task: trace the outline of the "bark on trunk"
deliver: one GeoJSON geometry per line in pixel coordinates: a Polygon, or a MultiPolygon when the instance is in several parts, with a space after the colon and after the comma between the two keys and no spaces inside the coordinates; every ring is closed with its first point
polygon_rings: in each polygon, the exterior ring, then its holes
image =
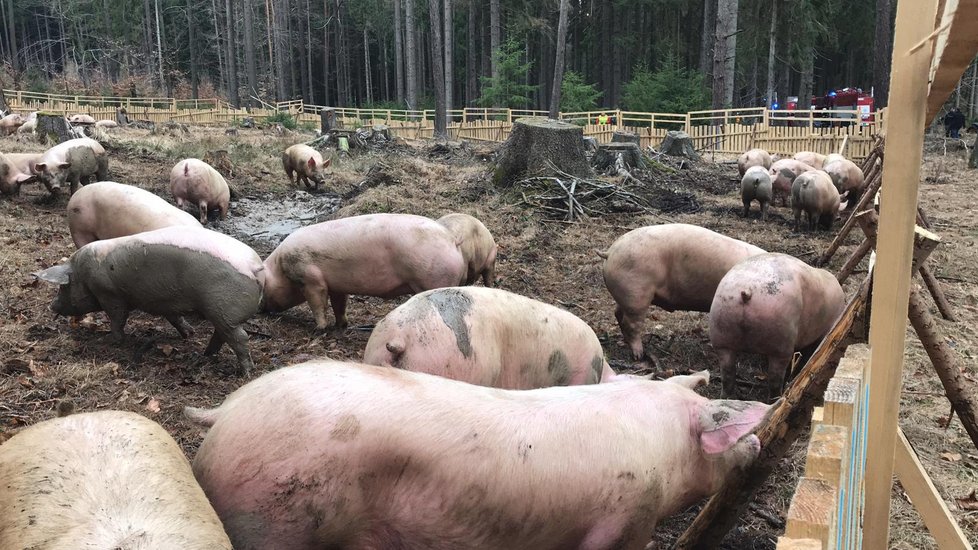
{"type": "Polygon", "coordinates": [[[562,80],[563,76],[565,59],[564,57],[568,23],[569,7],[569,0],[561,0],[558,24],[557,42],[555,51],[554,74],[550,102],[549,115],[553,120],[558,118],[560,109],[562,80]]]}
{"type": "Polygon", "coordinates": [[[331,101],[330,88],[331,79],[330,72],[329,22],[330,20],[329,0],[323,0],[324,18],[325,21],[323,33],[323,81],[324,105],[330,105],[331,101]]]}
{"type": "Polygon", "coordinates": [[[394,23],[395,45],[395,69],[396,91],[396,99],[398,103],[403,103],[405,99],[404,66],[402,25],[401,18],[401,0],[394,0],[394,23]]]}
{"type": "Polygon", "coordinates": [[[430,45],[431,49],[431,67],[432,79],[435,97],[435,107],[434,134],[435,139],[447,139],[445,80],[443,56],[444,52],[441,34],[442,32],[441,17],[442,6],[439,0],[429,0],[429,15],[431,35],[430,45]]]}
{"type": "Polygon", "coordinates": [[[700,72],[707,76],[711,74],[713,55],[713,49],[715,44],[716,26],[716,16],[717,0],[704,0],[701,46],[699,66],[700,72]]]}
{"type": "Polygon", "coordinates": [[[491,66],[491,75],[493,79],[498,79],[499,75],[499,66],[496,54],[501,45],[501,15],[500,0],[490,0],[490,50],[491,56],[490,60],[491,66]]]}
{"type": "Polygon", "coordinates": [[[258,96],[257,83],[256,54],[255,50],[253,12],[253,0],[243,0],[243,31],[247,86],[246,97],[246,104],[250,105],[254,105],[254,99],[250,98],[258,96]]]}
{"type": "Polygon", "coordinates": [[[233,4],[231,0],[225,0],[227,26],[226,31],[227,58],[228,76],[228,98],[230,103],[235,107],[239,107],[240,103],[238,88],[237,46],[235,37],[236,33],[236,27],[233,8],[233,4]]]}
{"type": "Polygon", "coordinates": [[[187,10],[188,38],[188,50],[190,70],[190,76],[192,95],[192,99],[197,99],[199,94],[197,60],[197,44],[195,23],[196,14],[192,5],[192,0],[187,0],[186,6],[187,10]]]}
{"type": "Polygon", "coordinates": [[[736,51],[737,33],[737,25],[739,5],[739,0],[720,0],[727,6],[725,26],[726,32],[726,37],[724,75],[724,103],[727,108],[734,106],[733,99],[735,84],[736,51]]]}
{"type": "Polygon", "coordinates": [[[373,99],[370,64],[370,54],[368,34],[368,27],[365,25],[362,32],[363,36],[364,56],[364,72],[365,94],[366,102],[368,105],[373,103],[373,99]]]}
{"type": "Polygon", "coordinates": [[[583,177],[590,177],[592,172],[585,155],[583,136],[583,129],[577,125],[540,118],[523,118],[515,121],[511,134],[500,150],[499,157],[493,179],[495,186],[508,187],[526,177],[558,175],[553,168],[574,176],[583,177]]]}
{"type": "Polygon", "coordinates": [[[467,43],[466,72],[467,79],[466,84],[466,106],[473,106],[478,96],[478,89],[477,82],[478,72],[476,50],[476,34],[477,30],[476,23],[476,9],[478,4],[475,0],[470,0],[468,8],[467,43]]]}
{"type": "Polygon", "coordinates": [[[778,0],[772,0],[771,20],[769,42],[769,46],[767,66],[766,103],[766,108],[771,109],[774,100],[773,99],[775,86],[774,77],[775,79],[776,41],[778,10],[778,0]]]}
{"type": "Polygon", "coordinates": [[[889,87],[893,39],[892,28],[892,0],[876,0],[876,18],[874,36],[873,73],[875,108],[881,108],[887,106],[889,87]]]}
{"type": "Polygon", "coordinates": [[[444,70],[445,106],[446,110],[451,110],[453,107],[454,65],[453,61],[454,51],[453,21],[452,0],[444,0],[444,70]]]}
{"type": "Polygon", "coordinates": [[[406,100],[408,109],[414,110],[418,108],[418,97],[417,54],[415,40],[415,0],[404,0],[405,6],[405,52],[406,74],[407,78],[406,85],[406,100]]]}
{"type": "Polygon", "coordinates": [[[798,106],[798,110],[802,111],[809,110],[811,103],[813,84],[814,60],[814,52],[812,48],[808,47],[803,50],[802,67],[800,73],[800,80],[798,106]]]}

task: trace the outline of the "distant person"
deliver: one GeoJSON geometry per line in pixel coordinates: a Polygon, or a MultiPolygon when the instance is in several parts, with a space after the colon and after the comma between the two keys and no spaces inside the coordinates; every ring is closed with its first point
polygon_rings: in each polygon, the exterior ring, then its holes
{"type": "Polygon", "coordinates": [[[603,125],[605,125],[609,123],[609,116],[605,113],[603,113],[597,117],[597,123],[603,125]]]}
{"type": "Polygon", "coordinates": [[[960,130],[965,126],[965,117],[958,107],[954,107],[945,116],[943,120],[946,132],[945,133],[946,136],[954,139],[960,139],[960,130]]]}

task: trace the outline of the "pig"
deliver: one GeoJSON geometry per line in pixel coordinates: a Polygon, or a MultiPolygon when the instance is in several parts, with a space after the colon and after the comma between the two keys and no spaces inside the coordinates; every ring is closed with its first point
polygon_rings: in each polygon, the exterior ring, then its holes
{"type": "Polygon", "coordinates": [[[37,112],[36,110],[28,115],[24,124],[18,127],[16,131],[19,134],[27,134],[32,133],[36,130],[37,112]]]}
{"type": "Polygon", "coordinates": [[[69,230],[76,248],[80,248],[94,241],[126,236],[171,226],[181,226],[202,227],[193,216],[175,207],[151,192],[129,185],[106,181],[93,183],[78,190],[69,200],[67,206],[69,230]]]}
{"type": "Polygon", "coordinates": [[[461,251],[467,265],[466,285],[472,285],[481,276],[483,283],[486,287],[492,287],[494,283],[495,265],[498,247],[492,235],[483,223],[475,217],[460,213],[453,213],[440,218],[436,221],[447,228],[461,243],[461,251]]]}
{"type": "Polygon", "coordinates": [[[193,475],[190,465],[179,446],[160,425],[135,413],[119,411],[101,411],[78,414],[44,421],[19,432],[0,447],[0,509],[5,510],[0,520],[0,549],[127,549],[174,548],[200,550],[231,549],[230,542],[217,515],[193,475]]]}
{"type": "Polygon", "coordinates": [[[742,179],[741,186],[741,196],[744,207],[744,213],[743,217],[748,218],[751,203],[755,200],[759,202],[761,213],[761,219],[766,221],[767,213],[768,203],[772,201],[773,193],[771,177],[767,168],[760,166],[752,166],[745,173],[742,179]]]}
{"type": "Polygon", "coordinates": [[[316,149],[304,144],[296,144],[286,149],[281,156],[284,169],[292,185],[302,182],[308,190],[314,187],[317,191],[320,185],[325,183],[322,170],[330,165],[330,159],[324,161],[322,156],[316,149]],[[314,186],[310,184],[310,179],[314,182],[314,186]]]}
{"type": "Polygon", "coordinates": [[[86,114],[76,114],[69,117],[68,121],[73,124],[91,125],[96,123],[95,119],[91,116],[86,114]]]}
{"type": "Polygon", "coordinates": [[[642,549],[660,520],[717,491],[726,478],[752,462],[761,450],[754,432],[773,408],[757,402],[708,400],[682,383],[628,378],[614,383],[517,391],[481,387],[423,373],[324,360],[278,369],[248,383],[213,410],[184,409],[190,420],[210,427],[193,461],[193,471],[222,521],[235,549],[424,548],[435,550],[500,548],[565,549],[642,549]]]}
{"type": "Polygon", "coordinates": [[[26,121],[22,115],[14,113],[1,117],[0,120],[0,134],[7,136],[16,132],[20,126],[22,126],[26,121]]]}
{"type": "Polygon", "coordinates": [[[773,202],[779,197],[782,199],[782,205],[787,206],[792,184],[795,178],[802,173],[815,170],[815,168],[800,161],[793,159],[782,159],[773,163],[769,172],[772,178],[773,202]]]}
{"type": "Polygon", "coordinates": [[[795,222],[794,230],[799,232],[801,213],[805,212],[810,230],[815,230],[818,225],[827,230],[830,229],[836,215],[840,211],[846,207],[841,202],[840,196],[829,175],[820,169],[800,174],[793,182],[791,203],[795,222]]]}
{"type": "Polygon", "coordinates": [[[684,224],[666,224],[635,229],[618,238],[606,252],[597,252],[604,259],[603,274],[605,283],[616,304],[615,316],[635,360],[643,360],[645,356],[642,340],[644,322],[651,304],[669,311],[709,311],[717,285],[729,269],[747,257],[765,252],[760,248],[697,226],[684,224]]]}
{"type": "Polygon", "coordinates": [[[99,120],[94,123],[96,127],[109,129],[112,128],[116,128],[119,126],[118,121],[106,119],[102,119],[104,120],[99,120]]]}
{"type": "Polygon", "coordinates": [[[265,260],[266,285],[263,309],[268,312],[279,312],[308,301],[319,330],[326,330],[326,306],[331,303],[337,329],[347,327],[346,307],[348,295],[353,294],[391,298],[441,287],[458,286],[465,280],[467,268],[457,240],[444,226],[428,218],[403,214],[372,214],[329,221],[300,228],[288,236],[265,260]]]}
{"type": "Polygon", "coordinates": [[[88,138],[76,138],[61,143],[47,150],[39,162],[35,163],[35,172],[39,179],[51,193],[57,194],[66,181],[70,183],[70,192],[74,193],[83,179],[87,183],[91,181],[105,181],[108,177],[108,157],[103,147],[95,140],[88,138]]]}
{"type": "Polygon", "coordinates": [[[35,274],[39,279],[61,285],[58,294],[50,308],[59,315],[76,315],[105,310],[109,318],[113,340],[121,343],[128,314],[135,309],[165,317],[185,339],[193,331],[180,315],[197,312],[214,326],[215,331],[205,352],[209,355],[218,352],[226,341],[236,355],[241,374],[247,375],[253,365],[247,346],[248,336],[241,325],[257,313],[261,302],[264,274],[260,258],[251,248],[231,237],[199,227],[174,226],[128,236],[92,242],[76,251],[66,264],[58,265],[35,274]]]}
{"type": "Polygon", "coordinates": [[[766,169],[769,169],[772,163],[771,155],[765,150],[756,148],[745,152],[738,159],[738,168],[740,176],[743,177],[749,168],[755,166],[762,166],[766,169]]]}
{"type": "Polygon", "coordinates": [[[583,320],[563,309],[499,289],[472,287],[468,288],[441,288],[417,294],[387,315],[373,330],[363,355],[365,363],[434,374],[478,385],[509,389],[529,389],[559,385],[592,384],[612,379],[615,374],[605,360],[601,344],[594,332],[583,320]]]}
{"type": "Polygon", "coordinates": [[[733,267],[721,280],[711,306],[709,318],[711,344],[719,356],[724,398],[736,398],[735,352],[757,353],[767,357],[768,397],[773,398],[781,393],[786,371],[794,352],[815,344],[828,332],[844,309],[844,294],[835,276],[826,270],[814,268],[794,257],[783,254],[769,253],[749,258],[733,267]]]}
{"type": "Polygon", "coordinates": [[[793,159],[809,165],[816,169],[821,169],[827,156],[814,152],[804,151],[794,154],[793,159]]]}
{"type": "Polygon", "coordinates": [[[170,188],[178,206],[182,208],[185,202],[197,205],[199,209],[200,224],[207,224],[209,210],[217,210],[221,220],[225,219],[228,211],[230,198],[230,189],[225,179],[220,173],[205,162],[194,158],[188,158],[177,163],[170,172],[170,188]]]}
{"type": "Polygon", "coordinates": [[[840,158],[825,162],[823,170],[828,174],[839,193],[847,193],[850,200],[857,198],[862,193],[864,181],[864,175],[861,168],[853,162],[844,158],[840,158]]]}
{"type": "Polygon", "coordinates": [[[35,180],[36,176],[29,172],[24,172],[20,170],[18,162],[11,158],[11,155],[0,154],[0,194],[11,196],[19,195],[21,186],[35,180]]]}
{"type": "Polygon", "coordinates": [[[832,153],[825,156],[823,163],[823,168],[828,165],[838,160],[847,160],[845,156],[841,154],[837,153],[832,153]]]}

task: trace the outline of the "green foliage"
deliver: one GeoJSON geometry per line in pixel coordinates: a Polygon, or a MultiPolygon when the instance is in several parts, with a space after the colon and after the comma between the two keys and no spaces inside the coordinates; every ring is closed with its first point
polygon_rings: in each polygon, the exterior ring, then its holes
{"type": "Polygon", "coordinates": [[[563,112],[580,112],[593,110],[597,108],[597,102],[603,94],[595,88],[594,84],[586,84],[582,75],[573,71],[566,71],[563,76],[561,87],[561,93],[560,110],[563,112]]]}
{"type": "Polygon", "coordinates": [[[482,77],[482,94],[478,101],[479,105],[485,107],[497,107],[522,108],[527,104],[531,96],[537,89],[539,85],[530,85],[523,83],[533,62],[522,63],[521,59],[523,54],[523,47],[521,43],[511,36],[497,51],[493,52],[499,67],[499,74],[497,78],[487,77],[482,77]]]}
{"type": "Polygon", "coordinates": [[[668,57],[658,71],[651,71],[643,63],[635,66],[633,78],[624,86],[622,104],[625,109],[633,111],[671,113],[682,113],[710,108],[710,96],[704,84],[704,77],[699,72],[681,67],[674,58],[668,57]]]}
{"type": "Polygon", "coordinates": [[[277,123],[288,129],[293,130],[297,129],[297,124],[294,118],[288,113],[283,111],[279,111],[267,117],[265,121],[267,125],[271,125],[277,123]]]}

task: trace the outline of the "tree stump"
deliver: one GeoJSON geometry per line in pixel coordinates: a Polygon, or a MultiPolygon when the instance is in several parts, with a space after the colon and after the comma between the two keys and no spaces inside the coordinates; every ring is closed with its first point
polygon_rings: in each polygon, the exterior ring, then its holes
{"type": "Polygon", "coordinates": [[[612,143],[633,143],[640,148],[641,144],[640,137],[636,134],[629,132],[619,130],[614,132],[612,136],[612,143]]]}
{"type": "Polygon", "coordinates": [[[693,145],[692,138],[686,133],[682,131],[669,131],[660,146],[660,151],[671,156],[680,156],[695,160],[699,158],[693,145]]]}
{"type": "Polygon", "coordinates": [[[119,126],[125,126],[129,124],[130,120],[127,114],[125,107],[118,107],[116,110],[116,121],[119,126]]]}
{"type": "Polygon", "coordinates": [[[646,163],[637,144],[632,142],[611,142],[613,143],[603,144],[599,146],[591,161],[592,167],[598,171],[604,171],[615,164],[617,157],[621,155],[624,163],[627,168],[638,168],[642,169],[646,168],[646,163]]]}
{"type": "Polygon", "coordinates": [[[542,118],[522,118],[515,121],[510,136],[501,148],[493,180],[494,185],[508,187],[523,178],[537,176],[557,176],[555,169],[570,175],[584,178],[592,176],[592,171],[586,159],[583,138],[583,130],[580,126],[542,118]]]}
{"type": "Polygon", "coordinates": [[[969,156],[968,167],[973,169],[978,168],[978,140],[976,140],[975,145],[972,149],[970,157],[969,156]]]}
{"type": "Polygon", "coordinates": [[[320,114],[321,124],[321,134],[324,135],[336,127],[335,110],[330,108],[321,110],[320,114]]]}
{"type": "Polygon", "coordinates": [[[63,115],[59,113],[38,112],[37,117],[36,134],[41,142],[53,145],[72,139],[76,137],[73,133],[67,121],[63,115]]]}

